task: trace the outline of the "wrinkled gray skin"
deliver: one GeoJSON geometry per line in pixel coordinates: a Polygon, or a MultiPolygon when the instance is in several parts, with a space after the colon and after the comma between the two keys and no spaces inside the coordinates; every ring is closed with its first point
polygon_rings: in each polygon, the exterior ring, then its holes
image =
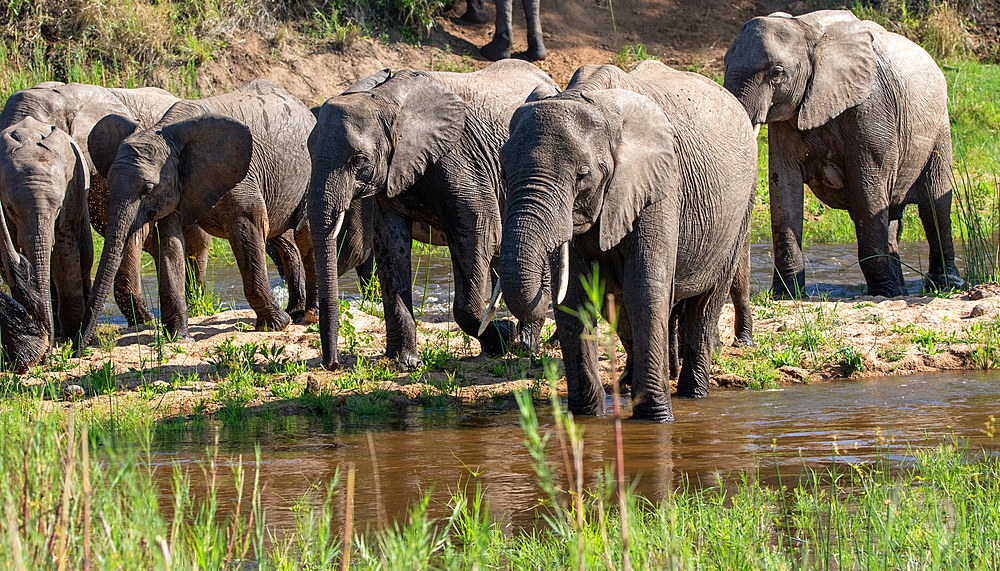
{"type": "Polygon", "coordinates": [[[826,206],[847,210],[855,223],[860,264],[871,295],[896,296],[906,293],[897,245],[903,211],[906,204],[916,204],[930,246],[929,285],[942,287],[960,285],[951,236],[951,144],[945,78],[931,57],[919,46],[871,21],[861,21],[848,11],[819,11],[792,18],[787,13],[755,18],[746,23],[725,56],[725,87],[739,98],[754,125],[768,123],[771,215],[775,264],[772,287],[775,297],[793,297],[803,290],[805,275],[801,245],[803,225],[803,182],[826,206]]]}
{"type": "MultiPolygon", "coordinates": [[[[90,178],[89,194],[85,188],[83,198],[87,202],[90,222],[100,235],[105,236],[108,202],[106,179],[92,163],[90,148],[101,154],[113,153],[123,137],[111,139],[100,136],[92,137],[95,125],[110,115],[119,116],[145,127],[152,126],[177,99],[163,90],[152,88],[130,89],[112,89],[76,83],[45,82],[29,89],[16,92],[7,101],[0,115],[0,129],[8,128],[30,117],[71,135],[75,144],[84,154],[90,178]]],[[[19,218],[11,222],[16,244],[28,255],[36,271],[48,273],[47,246],[38,241],[44,234],[32,230],[44,220],[52,221],[57,217],[59,201],[48,200],[48,208],[32,196],[55,196],[66,192],[65,184],[52,178],[58,167],[23,160],[30,153],[23,151],[15,155],[0,154],[0,169],[5,173],[2,194],[10,216],[19,218]]],[[[115,277],[115,301],[131,326],[154,318],[142,297],[140,275],[140,249],[134,241],[126,246],[120,270],[115,277]]],[[[185,228],[188,256],[196,257],[199,276],[203,276],[210,237],[194,225],[185,228]]],[[[65,311],[66,320],[60,335],[73,336],[79,328],[83,307],[75,301],[81,294],[85,299],[89,291],[61,291],[58,300],[68,296],[70,305],[65,311]]],[[[69,172],[79,160],[75,153],[52,150],[46,154],[49,158],[65,160],[63,169],[69,172]]],[[[152,252],[156,248],[148,225],[140,230],[138,241],[145,250],[152,252]]],[[[62,274],[77,270],[57,265],[54,274],[56,285],[77,279],[62,274]]],[[[47,288],[48,277],[35,276],[36,289],[47,288]]],[[[88,283],[91,269],[88,264],[82,271],[88,283]]],[[[51,328],[53,318],[39,318],[51,328]]],[[[43,313],[51,315],[51,308],[43,313]]]]}
{"type": "MultiPolygon", "coordinates": [[[[93,249],[87,205],[89,182],[89,169],[82,151],[68,134],[52,126],[28,117],[0,132],[0,188],[0,195],[13,243],[31,259],[33,271],[31,286],[43,305],[36,314],[48,333],[50,345],[55,339],[50,290],[50,276],[56,292],[61,330],[67,336],[76,337],[83,318],[85,301],[90,292],[93,249]]],[[[29,300],[20,299],[21,305],[30,306],[29,300]]]]}
{"type": "MultiPolygon", "coordinates": [[[[529,321],[543,317],[551,299],[542,275],[551,266],[553,292],[561,285],[562,245],[570,241],[568,288],[563,307],[577,309],[587,300],[581,282],[596,262],[607,293],[615,296],[618,314],[617,331],[628,356],[634,416],[660,422],[673,419],[668,381],[669,321],[674,302],[685,304],[679,321],[684,337],[678,395],[707,396],[712,347],[721,310],[740,266],[745,263],[756,175],[756,143],[750,123],[736,100],[715,83],[697,74],[678,72],[656,61],[642,63],[628,75],[613,66],[586,66],[577,70],[565,93],[521,106],[512,118],[510,138],[500,153],[510,192],[503,232],[499,267],[505,302],[517,319],[529,321]]],[[[573,414],[604,415],[606,394],[599,377],[597,340],[581,338],[584,326],[576,317],[557,309],[556,316],[568,384],[568,405],[573,414]]]]}
{"type": "Polygon", "coordinates": [[[31,267],[29,261],[23,256],[19,255],[8,231],[4,209],[0,204],[0,276],[10,289],[14,297],[25,300],[26,306],[0,291],[0,369],[22,374],[41,361],[50,346],[49,341],[49,333],[38,318],[48,296],[48,291],[40,296],[30,282],[31,276],[31,267]]]}
{"type": "Polygon", "coordinates": [[[130,134],[122,143],[108,171],[110,203],[107,241],[100,261],[83,328],[82,347],[91,342],[98,316],[92,311],[105,301],[125,245],[144,223],[156,220],[159,232],[158,273],[162,320],[169,334],[188,338],[186,303],[184,299],[184,225],[196,223],[209,234],[229,240],[243,279],[245,297],[257,315],[256,329],[283,330],[290,322],[290,316],[274,302],[267,278],[263,243],[292,229],[305,266],[308,296],[315,275],[311,257],[308,224],[304,222],[303,198],[310,174],[306,140],[315,121],[308,108],[280,87],[266,80],[256,80],[233,92],[205,99],[178,102],[151,128],[130,134]]]}
{"type": "MultiPolygon", "coordinates": [[[[496,0],[496,21],[494,35],[491,41],[480,49],[482,55],[488,59],[495,61],[511,57],[512,36],[511,27],[513,0],[496,0]]],[[[539,12],[540,0],[521,0],[525,12],[528,38],[528,50],[523,54],[524,58],[532,61],[545,59],[547,52],[543,44],[540,16],[539,12]]],[[[467,9],[460,19],[472,23],[486,23],[489,19],[489,14],[484,10],[482,0],[467,0],[467,9]]]]}
{"type": "MultiPolygon", "coordinates": [[[[478,337],[479,325],[485,315],[491,264],[499,248],[502,209],[506,197],[497,154],[508,133],[509,118],[535,88],[551,94],[557,92],[556,84],[533,65],[517,60],[504,60],[475,73],[464,74],[402,70],[386,80],[387,72],[379,72],[345,94],[327,100],[319,111],[319,122],[308,140],[313,166],[309,195],[309,213],[319,277],[320,328],[325,368],[336,369],[339,319],[336,276],[330,236],[339,214],[358,198],[376,196],[374,231],[375,261],[382,289],[387,335],[386,356],[407,367],[420,366],[412,308],[410,250],[415,226],[423,224],[444,235],[451,252],[455,278],[454,318],[463,331],[478,338],[485,352],[502,355],[516,336],[512,323],[496,320],[478,337]]],[[[521,341],[531,347],[536,344],[541,321],[536,320],[520,329],[521,341]]]]}

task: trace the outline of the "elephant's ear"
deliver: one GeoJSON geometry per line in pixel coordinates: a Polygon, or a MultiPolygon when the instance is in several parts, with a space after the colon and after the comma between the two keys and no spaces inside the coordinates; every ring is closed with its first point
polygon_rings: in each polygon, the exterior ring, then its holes
{"type": "Polygon", "coordinates": [[[250,129],[244,124],[232,118],[213,113],[205,113],[192,118],[168,124],[162,127],[162,133],[179,155],[179,180],[181,187],[181,200],[179,206],[182,224],[195,223],[209,212],[223,195],[244,179],[248,172],[252,156],[253,138],[250,129]]]}
{"type": "Polygon", "coordinates": [[[387,196],[392,198],[409,188],[425,173],[427,169],[454,148],[464,132],[466,116],[465,103],[454,93],[423,73],[398,73],[385,86],[384,94],[401,105],[391,127],[392,150],[387,177],[387,196]]]}
{"type": "Polygon", "coordinates": [[[92,129],[88,137],[87,144],[91,160],[100,176],[106,177],[110,168],[116,157],[120,144],[139,127],[139,123],[130,118],[116,114],[109,114],[97,122],[92,129]]]}
{"type": "Polygon", "coordinates": [[[877,66],[872,33],[856,18],[840,18],[823,22],[824,26],[812,52],[813,73],[799,110],[798,125],[799,130],[813,129],[828,122],[846,110],[863,102],[870,96],[877,66]]]}
{"type": "Polygon", "coordinates": [[[390,69],[386,68],[364,78],[353,85],[343,92],[341,95],[368,91],[387,81],[391,75],[390,69]]]}
{"type": "Polygon", "coordinates": [[[633,229],[633,224],[642,209],[667,197],[679,188],[680,176],[674,128],[662,110],[649,98],[631,91],[613,89],[583,94],[583,98],[596,104],[604,110],[613,133],[618,129],[619,139],[613,147],[614,164],[612,177],[606,188],[600,219],[600,248],[605,251],[617,244],[633,229]]]}

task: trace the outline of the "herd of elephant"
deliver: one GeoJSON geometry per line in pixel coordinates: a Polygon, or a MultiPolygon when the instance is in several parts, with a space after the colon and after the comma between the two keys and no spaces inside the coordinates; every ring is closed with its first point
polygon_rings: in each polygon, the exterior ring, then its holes
{"type": "MultiPolygon", "coordinates": [[[[726,54],[724,84],[645,60],[629,73],[608,65],[580,67],[564,90],[533,64],[507,58],[474,73],[379,71],[312,110],[269,80],[256,80],[229,94],[184,101],[156,88],[113,89],[77,84],[44,83],[11,95],[1,114],[0,197],[3,209],[3,275],[14,297],[2,299],[3,354],[8,366],[27,368],[60,336],[73,340],[77,351],[90,343],[110,290],[130,325],[152,318],[138,290],[140,247],[152,254],[157,269],[162,326],[173,336],[188,337],[185,272],[203,280],[211,235],[229,240],[259,330],[282,330],[291,322],[318,321],[325,368],[338,368],[338,276],[355,267],[370,274],[374,259],[384,305],[386,356],[410,368],[420,365],[411,296],[411,240],[417,238],[449,246],[455,278],[454,320],[491,355],[502,355],[516,344],[534,350],[551,303],[577,309],[588,297],[582,282],[596,267],[608,293],[618,299],[615,325],[627,355],[623,379],[630,386],[634,416],[662,422],[673,419],[669,379],[675,372],[680,396],[706,396],[721,310],[731,294],[736,311],[736,342],[752,344],[749,280],[750,221],[757,185],[757,129],[768,124],[775,297],[799,296],[805,283],[802,243],[804,183],[828,206],[848,210],[856,226],[860,264],[872,295],[896,296],[906,292],[896,244],[904,205],[916,203],[930,247],[928,282],[941,287],[960,284],[951,238],[951,148],[945,81],[935,62],[918,46],[846,11],[819,11],[795,17],[780,13],[747,21],[726,54]],[[266,276],[265,244],[275,248],[291,290],[287,309],[275,304],[266,276]],[[92,286],[92,228],[106,238],[92,286]],[[491,318],[500,292],[516,324],[491,318]]],[[[572,312],[555,311],[572,413],[602,415],[607,397],[599,375],[597,343],[572,312]]]]}

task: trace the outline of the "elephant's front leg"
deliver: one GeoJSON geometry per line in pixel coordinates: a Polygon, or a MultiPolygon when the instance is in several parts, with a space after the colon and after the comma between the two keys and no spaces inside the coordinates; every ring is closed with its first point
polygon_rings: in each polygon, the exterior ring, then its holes
{"type": "Polygon", "coordinates": [[[421,363],[416,347],[416,328],[412,312],[411,269],[411,222],[394,213],[378,208],[376,212],[374,242],[376,269],[381,285],[387,341],[385,357],[396,360],[405,368],[418,368],[421,363]]]}
{"type": "Polygon", "coordinates": [[[189,339],[188,326],[188,315],[185,294],[185,247],[183,229],[178,213],[174,213],[157,221],[154,230],[155,256],[157,263],[161,317],[161,322],[169,334],[178,339],[189,339]]]}
{"type": "MultiPolygon", "coordinates": [[[[132,238],[126,241],[123,249],[122,260],[114,279],[113,294],[117,305],[130,327],[138,324],[152,321],[154,317],[148,308],[142,296],[141,265],[141,256],[143,243],[151,252],[155,249],[152,243],[152,239],[147,238],[152,225],[146,224],[132,238]]],[[[102,308],[96,308],[97,312],[102,308]]]]}
{"type": "Polygon", "coordinates": [[[256,314],[255,330],[283,331],[292,321],[288,314],[277,305],[271,291],[266,271],[264,231],[250,219],[249,215],[239,215],[230,227],[228,234],[231,247],[243,280],[245,297],[256,314]]]}
{"type": "Polygon", "coordinates": [[[511,53],[512,37],[511,27],[513,0],[497,0],[496,5],[496,21],[494,34],[492,40],[486,45],[482,47],[480,51],[483,56],[493,61],[509,58],[511,53]]]}
{"type": "Polygon", "coordinates": [[[769,126],[769,179],[770,207],[774,262],[775,266],[772,283],[772,291],[775,298],[784,299],[794,298],[804,294],[805,276],[805,266],[802,251],[804,186],[800,166],[791,155],[791,146],[784,138],[798,136],[794,134],[780,135],[777,123],[769,126]]]}
{"type": "Polygon", "coordinates": [[[658,223],[657,218],[664,218],[653,212],[641,214],[634,231],[625,239],[624,299],[632,331],[637,333],[632,336],[632,352],[629,365],[631,369],[631,393],[634,417],[664,422],[673,420],[669,381],[670,321],[677,246],[676,217],[669,214],[665,224],[658,223]]]}
{"type": "Polygon", "coordinates": [[[547,55],[547,52],[543,42],[540,15],[540,0],[522,0],[522,4],[525,12],[528,38],[528,48],[525,57],[530,61],[544,60],[547,55]]]}
{"type": "Polygon", "coordinates": [[[554,311],[566,375],[568,396],[568,409],[572,414],[602,416],[606,414],[606,394],[599,374],[598,343],[594,335],[587,334],[581,321],[576,316],[566,312],[562,307],[575,311],[582,308],[586,298],[580,279],[582,267],[589,264],[579,262],[571,246],[569,281],[566,296],[561,307],[556,307],[554,311]]]}
{"type": "Polygon", "coordinates": [[[275,246],[282,264],[288,295],[288,302],[286,311],[294,322],[298,323],[304,318],[306,288],[304,278],[304,269],[300,252],[294,240],[293,230],[288,230],[282,234],[269,239],[269,243],[275,246]]]}
{"type": "Polygon", "coordinates": [[[888,207],[883,200],[863,196],[856,204],[853,214],[858,244],[858,259],[868,287],[868,294],[889,297],[899,296],[905,294],[901,265],[898,257],[890,249],[888,236],[889,232],[888,207]]]}

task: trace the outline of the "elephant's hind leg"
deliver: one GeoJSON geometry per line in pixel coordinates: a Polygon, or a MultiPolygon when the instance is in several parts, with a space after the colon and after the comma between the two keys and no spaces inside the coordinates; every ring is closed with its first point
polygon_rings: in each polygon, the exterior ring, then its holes
{"type": "Polygon", "coordinates": [[[306,290],[304,276],[304,268],[300,251],[295,243],[292,229],[267,241],[274,246],[279,256],[284,272],[284,276],[288,292],[288,302],[286,310],[293,322],[299,323],[303,320],[305,312],[305,300],[306,290]]]}
{"type": "Polygon", "coordinates": [[[918,210],[930,249],[929,271],[924,284],[925,289],[948,289],[965,285],[954,262],[955,256],[952,238],[951,219],[952,188],[951,183],[951,154],[950,137],[939,140],[932,153],[927,166],[912,190],[918,204],[918,210]]]}
{"type": "Polygon", "coordinates": [[[513,0],[498,0],[496,4],[496,12],[497,12],[495,29],[493,37],[491,41],[480,49],[481,54],[488,59],[494,61],[509,58],[511,54],[512,37],[511,26],[513,0]]]}
{"type": "Polygon", "coordinates": [[[709,387],[712,347],[718,331],[718,324],[722,308],[729,292],[717,286],[710,292],[686,300],[684,313],[681,319],[684,329],[684,354],[678,382],[677,395],[685,397],[706,397],[709,393],[709,387]]]}
{"type": "Polygon", "coordinates": [[[525,12],[528,38],[528,48],[525,54],[525,58],[531,61],[543,60],[547,56],[547,52],[543,42],[540,15],[540,0],[522,0],[522,4],[525,12]]]}
{"type": "Polygon", "coordinates": [[[482,0],[467,0],[467,8],[460,18],[463,21],[470,23],[479,24],[484,23],[489,21],[489,14],[483,8],[482,0]]]}

